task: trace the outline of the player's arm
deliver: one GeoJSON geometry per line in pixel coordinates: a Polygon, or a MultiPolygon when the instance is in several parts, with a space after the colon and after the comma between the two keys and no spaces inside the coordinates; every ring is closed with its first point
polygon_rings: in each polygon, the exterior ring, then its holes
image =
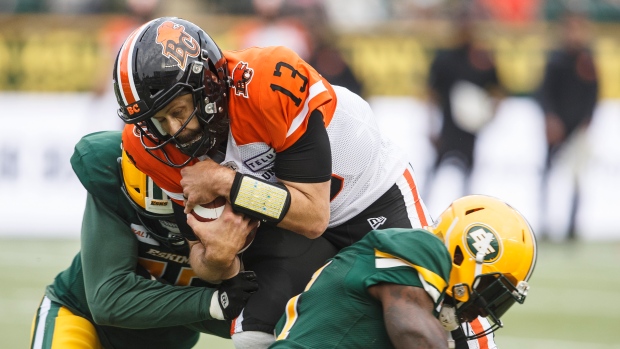
{"type": "Polygon", "coordinates": [[[292,146],[281,152],[277,153],[274,171],[279,182],[274,184],[254,177],[237,173],[208,159],[185,168],[181,172],[183,178],[181,182],[184,192],[188,197],[184,212],[189,213],[197,203],[211,202],[216,196],[223,196],[232,203],[235,210],[254,218],[274,223],[283,228],[311,238],[316,238],[324,232],[328,224],[330,212],[330,183],[332,171],[331,148],[321,112],[316,109],[309,117],[307,130],[292,146]],[[265,200],[255,200],[260,202],[270,200],[275,203],[269,215],[262,214],[262,207],[244,207],[241,198],[265,196],[265,200]],[[210,188],[208,195],[205,188],[210,188]],[[274,200],[277,196],[279,201],[274,200]]]}
{"type": "Polygon", "coordinates": [[[433,315],[434,302],[423,288],[389,283],[381,283],[368,288],[368,293],[382,303],[385,326],[392,343],[396,348],[448,348],[448,343],[446,333],[440,323],[433,315]]]}
{"type": "Polygon", "coordinates": [[[81,239],[81,253],[86,297],[95,322],[101,325],[119,326],[129,328],[144,328],[163,327],[179,325],[212,319],[210,308],[214,289],[202,287],[181,287],[163,284],[143,277],[134,273],[138,264],[137,241],[127,222],[108,206],[92,195],[88,194],[83,221],[81,239]]]}
{"type": "Polygon", "coordinates": [[[291,202],[290,207],[284,218],[277,226],[293,231],[310,238],[316,238],[322,235],[328,225],[330,213],[330,197],[332,166],[331,148],[327,131],[323,122],[323,117],[320,111],[316,110],[309,117],[306,132],[293,145],[282,152],[278,153],[274,171],[281,183],[286,186],[291,196],[291,202]]]}

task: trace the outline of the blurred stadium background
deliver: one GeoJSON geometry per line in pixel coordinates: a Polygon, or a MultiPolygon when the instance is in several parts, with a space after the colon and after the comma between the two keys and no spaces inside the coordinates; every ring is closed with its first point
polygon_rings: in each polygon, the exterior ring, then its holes
{"type": "MultiPolygon", "coordinates": [[[[507,92],[494,118],[479,130],[471,191],[500,197],[519,209],[529,220],[542,243],[538,269],[532,281],[532,293],[525,306],[515,308],[506,317],[507,328],[500,331],[498,341],[502,348],[620,348],[612,329],[620,325],[620,307],[615,301],[620,284],[620,122],[620,0],[284,0],[285,16],[277,27],[257,38],[247,34],[265,23],[251,0],[0,0],[0,124],[4,130],[0,139],[0,190],[6,199],[0,203],[0,348],[25,348],[31,319],[46,284],[67,265],[79,247],[79,232],[85,192],[71,171],[68,160],[79,137],[94,131],[121,128],[111,87],[111,69],[119,45],[132,29],[148,18],[167,15],[182,17],[201,25],[224,50],[242,48],[249,42],[279,43],[292,47],[317,65],[322,64],[312,51],[321,46],[332,47],[345,61],[327,59],[326,69],[348,65],[359,83],[355,86],[374,108],[382,128],[403,147],[415,169],[421,193],[435,217],[460,192],[456,184],[463,173],[444,170],[433,185],[443,190],[429,191],[435,154],[430,138],[438,122],[427,102],[426,80],[436,50],[449,47],[455,9],[465,5],[476,10],[475,31],[481,43],[492,52],[501,82],[507,92]],[[543,114],[533,97],[542,80],[547,53],[559,45],[558,19],[568,7],[590,15],[592,32],[591,45],[600,81],[599,99],[587,137],[589,156],[579,169],[579,204],[573,212],[567,204],[569,187],[558,186],[552,200],[544,201],[542,178],[546,153],[543,114]],[[574,238],[568,239],[568,223],[574,217],[574,238]]],[[[571,181],[560,169],[557,184],[571,181]]],[[[212,342],[209,347],[224,348],[228,343],[212,342]]],[[[206,348],[209,340],[205,337],[200,346],[206,348]]]]}

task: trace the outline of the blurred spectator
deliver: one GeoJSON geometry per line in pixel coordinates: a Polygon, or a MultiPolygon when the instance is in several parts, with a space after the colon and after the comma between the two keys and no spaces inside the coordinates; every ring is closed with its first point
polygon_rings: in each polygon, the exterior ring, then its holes
{"type": "Polygon", "coordinates": [[[298,1],[270,0],[251,0],[257,16],[255,20],[245,22],[234,30],[237,41],[237,47],[241,49],[253,46],[263,47],[280,45],[285,46],[295,51],[300,57],[308,62],[332,84],[345,87],[357,94],[362,95],[362,86],[343,57],[334,39],[338,36],[331,30],[322,2],[314,0],[298,1]]]}
{"type": "Polygon", "coordinates": [[[529,23],[535,20],[539,17],[543,0],[503,0],[499,1],[495,0],[478,0],[479,4],[489,18],[497,21],[516,24],[523,23],[529,23]]]}
{"type": "Polygon", "coordinates": [[[106,1],[102,0],[45,0],[49,12],[53,13],[76,14],[99,13],[104,10],[106,1]]]}
{"type": "Polygon", "coordinates": [[[326,39],[318,39],[316,48],[313,51],[309,63],[324,77],[332,84],[348,88],[351,91],[361,96],[363,95],[363,89],[361,83],[345,60],[336,44],[326,39]]]}
{"type": "Polygon", "coordinates": [[[360,81],[355,75],[352,69],[345,59],[338,45],[338,35],[332,28],[324,8],[321,6],[313,6],[314,11],[307,11],[310,15],[302,17],[310,30],[313,46],[311,56],[308,61],[314,68],[332,84],[348,88],[351,91],[361,96],[363,95],[363,87],[360,81]]]}
{"type": "Polygon", "coordinates": [[[475,36],[472,14],[467,10],[461,10],[455,21],[455,42],[452,48],[437,52],[430,69],[428,85],[431,105],[439,109],[441,124],[440,130],[431,136],[437,152],[436,159],[427,201],[433,214],[438,212],[456,198],[469,193],[468,183],[474,161],[473,157],[476,134],[494,115],[497,100],[503,93],[498,78],[495,64],[490,53],[481,44],[475,36]],[[461,173],[458,179],[451,177],[452,186],[448,189],[441,183],[440,171],[448,167],[452,173],[461,173]],[[460,185],[455,185],[454,180],[460,181],[460,185]]]}
{"type": "Polygon", "coordinates": [[[351,30],[366,28],[377,25],[389,18],[389,2],[382,0],[350,0],[348,1],[324,1],[324,5],[330,22],[338,29],[351,30]]]}
{"type": "Polygon", "coordinates": [[[389,0],[390,10],[390,17],[393,19],[404,19],[409,20],[414,19],[428,19],[441,18],[445,12],[449,7],[450,0],[389,0]]]}
{"type": "Polygon", "coordinates": [[[302,21],[293,16],[285,16],[285,8],[286,2],[283,0],[252,0],[251,2],[257,16],[254,20],[249,20],[244,22],[234,30],[237,41],[237,47],[241,49],[254,46],[260,47],[273,46],[284,46],[289,48],[296,52],[303,59],[308,61],[312,49],[310,33],[302,21]]]}
{"type": "MultiPolygon", "coordinates": [[[[570,213],[566,215],[572,219],[577,206],[577,175],[583,161],[587,154],[586,132],[598,100],[598,78],[593,56],[589,46],[589,22],[585,14],[577,12],[566,12],[561,21],[561,43],[559,48],[550,54],[545,70],[544,79],[539,92],[540,103],[545,113],[546,136],[548,144],[547,180],[547,210],[557,209],[549,206],[554,204],[552,187],[557,186],[552,177],[552,171],[559,169],[571,177],[569,183],[574,187],[560,189],[564,193],[574,193],[570,201],[570,213]]],[[[550,238],[557,240],[574,236],[573,221],[571,221],[566,231],[559,231],[549,228],[550,238]]]]}
{"type": "Polygon", "coordinates": [[[93,110],[97,111],[91,114],[93,131],[112,129],[121,129],[124,125],[116,116],[116,111],[118,107],[112,84],[112,72],[115,59],[124,41],[129,35],[134,30],[140,25],[154,18],[156,12],[161,0],[125,0],[125,15],[112,17],[103,25],[99,32],[99,53],[102,58],[102,68],[98,70],[100,74],[94,78],[93,93],[93,110]]]}

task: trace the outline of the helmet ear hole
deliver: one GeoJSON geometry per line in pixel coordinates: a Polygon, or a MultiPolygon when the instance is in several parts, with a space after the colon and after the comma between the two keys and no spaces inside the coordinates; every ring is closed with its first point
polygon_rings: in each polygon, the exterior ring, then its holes
{"type": "Polygon", "coordinates": [[[478,207],[480,208],[471,209],[466,211],[465,214],[466,215],[468,215],[475,212],[482,210],[484,210],[484,207],[478,207]]]}
{"type": "Polygon", "coordinates": [[[464,259],[464,256],[460,246],[456,246],[453,257],[453,264],[459,266],[463,263],[464,259]]]}

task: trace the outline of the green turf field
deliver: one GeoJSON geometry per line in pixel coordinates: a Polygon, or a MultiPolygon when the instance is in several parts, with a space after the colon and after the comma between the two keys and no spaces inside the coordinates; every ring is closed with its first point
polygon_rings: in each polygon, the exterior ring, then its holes
{"type": "MultiPolygon", "coordinates": [[[[497,331],[497,342],[502,349],[526,348],[531,349],[551,349],[555,348],[570,349],[620,349],[620,342],[616,336],[620,327],[620,243],[585,244],[579,243],[558,245],[546,243],[541,243],[537,268],[531,281],[530,294],[523,306],[514,306],[504,318],[505,328],[497,331]]],[[[28,348],[31,319],[46,286],[56,274],[67,266],[79,248],[78,240],[0,239],[0,349],[28,348]]],[[[232,348],[231,342],[204,335],[196,348],[232,348]]]]}

